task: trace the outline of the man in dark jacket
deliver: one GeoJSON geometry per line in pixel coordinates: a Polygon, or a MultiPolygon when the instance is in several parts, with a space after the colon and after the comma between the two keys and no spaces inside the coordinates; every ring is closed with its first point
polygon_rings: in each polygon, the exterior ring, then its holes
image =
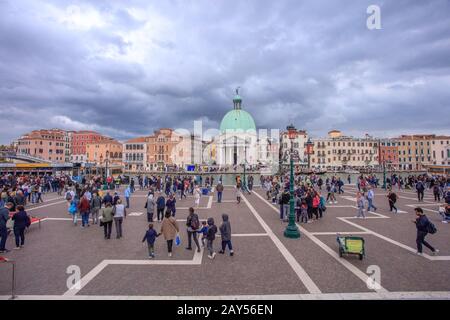
{"type": "Polygon", "coordinates": [[[9,218],[10,209],[13,207],[13,203],[6,203],[4,207],[0,208],[0,253],[4,253],[10,251],[5,248],[6,242],[8,235],[6,224],[9,218]]]}
{"type": "Polygon", "coordinates": [[[417,232],[416,245],[417,243],[417,253],[418,255],[422,255],[422,245],[424,245],[432,251],[433,255],[436,255],[439,251],[439,250],[432,247],[429,243],[425,241],[425,237],[428,233],[430,222],[426,216],[423,212],[423,208],[418,207],[416,209],[415,207],[416,219],[412,221],[416,224],[417,232]]]}
{"type": "Polygon", "coordinates": [[[225,251],[227,245],[230,251],[230,256],[233,256],[234,254],[231,241],[231,225],[229,221],[229,216],[226,214],[222,214],[222,218],[223,222],[220,227],[220,231],[222,240],[222,249],[219,253],[224,255],[225,251]]]}
{"type": "Polygon", "coordinates": [[[217,232],[217,228],[215,224],[214,223],[214,219],[210,217],[207,221],[208,226],[206,238],[207,240],[207,248],[209,253],[207,257],[213,260],[216,254],[214,251],[213,246],[213,242],[215,239],[215,235],[217,232]]]}
{"type": "Polygon", "coordinates": [[[158,222],[163,220],[162,219],[164,218],[164,211],[166,203],[165,198],[162,194],[161,192],[158,197],[156,202],[157,208],[157,218],[158,222]]]}
{"type": "Polygon", "coordinates": [[[186,222],[188,238],[188,246],[185,248],[188,250],[192,250],[192,236],[197,247],[197,251],[200,252],[200,247],[198,239],[197,232],[200,226],[198,215],[195,212],[194,214],[194,210],[191,206],[191,208],[189,208],[189,214],[186,222]]]}
{"type": "Polygon", "coordinates": [[[112,205],[113,201],[113,199],[109,192],[107,192],[107,194],[103,197],[103,201],[102,201],[105,205],[105,207],[107,203],[108,205],[108,203],[112,205]]]}
{"type": "Polygon", "coordinates": [[[424,186],[423,182],[419,180],[416,184],[416,189],[418,197],[418,201],[423,201],[424,195],[425,186],[424,186]]]}

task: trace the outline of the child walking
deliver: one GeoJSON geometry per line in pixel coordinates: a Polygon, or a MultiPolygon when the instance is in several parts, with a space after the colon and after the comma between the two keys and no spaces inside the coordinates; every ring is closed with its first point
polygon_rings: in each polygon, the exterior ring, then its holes
{"type": "MultiPolygon", "coordinates": [[[[208,259],[209,258],[213,260],[216,254],[214,251],[213,246],[213,242],[215,239],[215,235],[217,232],[217,228],[215,224],[214,223],[214,219],[212,218],[208,218],[207,223],[208,224],[207,231],[206,240],[207,238],[208,259]]],[[[203,239],[202,237],[202,241],[203,243],[203,239]]]]}
{"type": "Polygon", "coordinates": [[[308,223],[308,207],[306,201],[307,200],[302,200],[300,210],[300,222],[303,223],[308,223]]]}
{"type": "Polygon", "coordinates": [[[196,232],[202,234],[201,240],[202,244],[202,247],[205,247],[205,239],[207,239],[207,234],[208,228],[207,223],[206,221],[202,221],[202,228],[198,231],[196,232]]]}
{"type": "Polygon", "coordinates": [[[154,250],[154,245],[157,237],[161,235],[161,233],[158,234],[153,227],[153,225],[154,224],[150,223],[142,241],[143,244],[146,240],[147,241],[148,249],[149,259],[151,259],[155,257],[154,250]]]}
{"type": "Polygon", "coordinates": [[[237,203],[240,204],[242,194],[241,187],[240,183],[239,182],[236,187],[236,193],[237,203]]]}
{"type": "Polygon", "coordinates": [[[230,256],[234,256],[234,253],[231,241],[231,226],[229,220],[229,216],[226,214],[222,214],[222,218],[223,222],[221,226],[220,227],[221,236],[222,240],[222,249],[219,253],[224,255],[225,251],[227,245],[230,251],[230,256]]]}

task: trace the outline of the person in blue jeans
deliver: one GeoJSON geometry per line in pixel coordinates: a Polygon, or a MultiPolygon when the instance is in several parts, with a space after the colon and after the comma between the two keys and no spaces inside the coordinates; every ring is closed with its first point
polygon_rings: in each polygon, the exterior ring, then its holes
{"type": "Polygon", "coordinates": [[[375,212],[377,209],[378,208],[373,205],[374,195],[375,197],[374,192],[372,187],[369,187],[368,193],[367,196],[368,203],[368,207],[367,211],[369,212],[371,208],[373,208],[375,212]]]}
{"type": "Polygon", "coordinates": [[[130,203],[131,189],[129,185],[125,190],[124,194],[126,201],[126,208],[129,208],[130,207],[130,203]]]}

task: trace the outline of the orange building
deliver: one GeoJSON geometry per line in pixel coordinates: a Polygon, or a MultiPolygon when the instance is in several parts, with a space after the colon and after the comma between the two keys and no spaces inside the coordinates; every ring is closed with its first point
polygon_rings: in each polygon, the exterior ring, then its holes
{"type": "Polygon", "coordinates": [[[18,139],[18,153],[57,163],[64,163],[66,160],[65,149],[66,151],[66,131],[58,129],[52,129],[48,130],[35,130],[25,135],[18,139]]]}
{"type": "Polygon", "coordinates": [[[100,166],[109,165],[113,166],[114,165],[122,166],[122,144],[114,139],[107,139],[109,140],[104,140],[93,143],[86,144],[86,154],[87,162],[96,164],[100,166]]]}
{"type": "Polygon", "coordinates": [[[151,169],[155,169],[159,167],[163,167],[165,165],[172,165],[174,164],[172,156],[173,149],[180,143],[180,136],[175,133],[173,129],[166,128],[162,128],[155,131],[152,136],[146,137],[147,147],[147,163],[150,165],[151,169]]]}

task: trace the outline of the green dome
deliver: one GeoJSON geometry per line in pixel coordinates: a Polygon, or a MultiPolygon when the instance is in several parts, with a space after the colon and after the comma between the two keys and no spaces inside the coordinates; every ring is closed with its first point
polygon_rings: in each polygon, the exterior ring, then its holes
{"type": "Polygon", "coordinates": [[[256,133],[256,126],[254,121],[251,115],[247,112],[241,109],[235,109],[228,112],[224,117],[221,122],[220,127],[220,132],[224,132],[228,130],[242,130],[245,132],[249,130],[254,130],[256,133]]]}

